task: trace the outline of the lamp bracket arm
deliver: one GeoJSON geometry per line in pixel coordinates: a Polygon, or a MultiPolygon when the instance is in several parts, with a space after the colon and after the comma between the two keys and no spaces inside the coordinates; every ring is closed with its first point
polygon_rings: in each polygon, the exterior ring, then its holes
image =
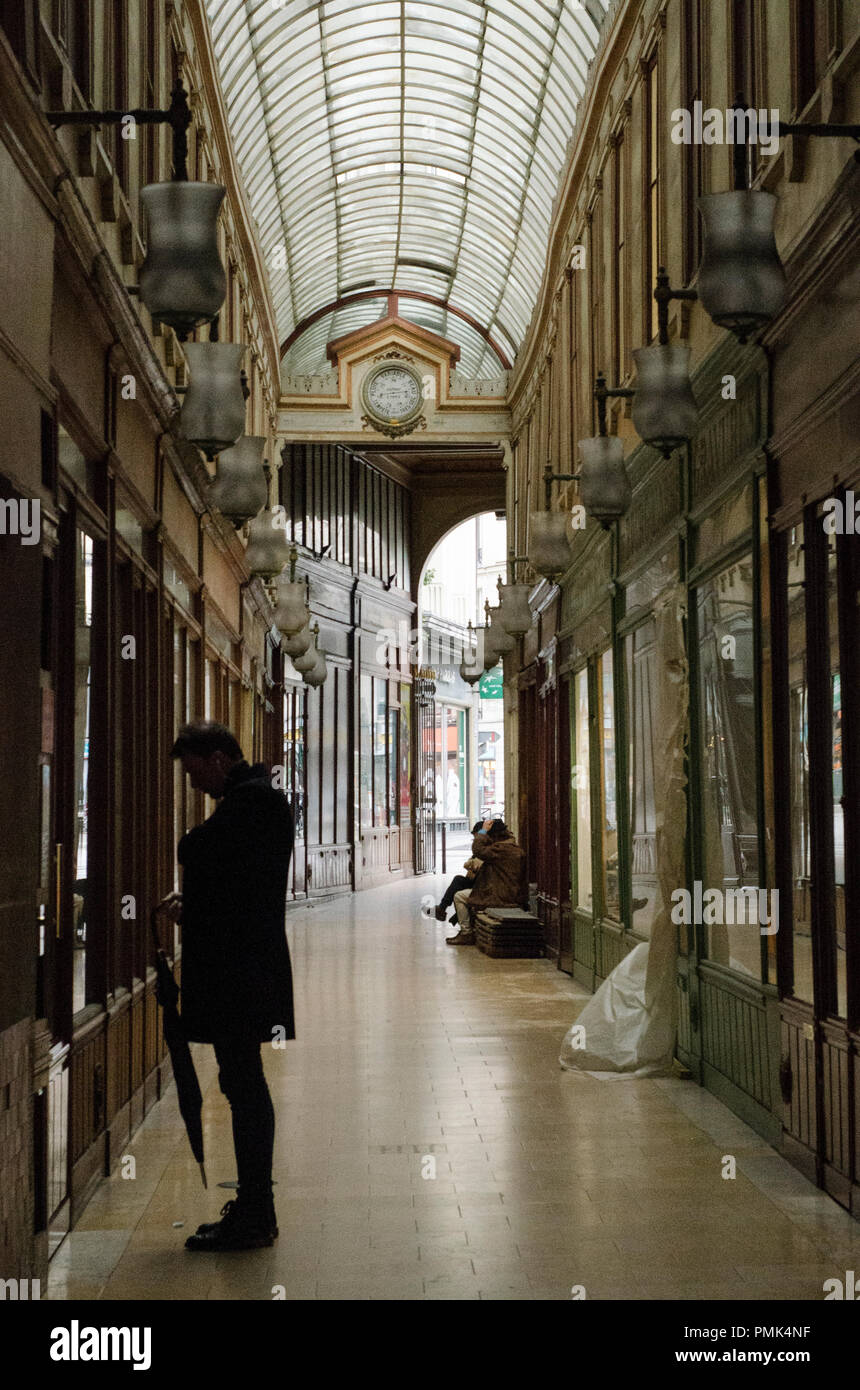
{"type": "Polygon", "coordinates": [[[794,123],[779,121],[778,126],[779,136],[793,135],[832,138],[841,138],[852,139],[860,143],[860,125],[856,124],[843,125],[830,123],[794,123]]]}
{"type": "Polygon", "coordinates": [[[188,95],[181,81],[177,80],[172,90],[170,106],[166,109],[152,109],[63,111],[44,112],[46,119],[56,128],[65,125],[93,126],[97,128],[104,124],[119,124],[130,116],[136,123],[148,125],[159,124],[170,124],[173,132],[173,177],[175,181],[187,181],[187,132],[192,120],[192,115],[188,102],[188,95]]]}

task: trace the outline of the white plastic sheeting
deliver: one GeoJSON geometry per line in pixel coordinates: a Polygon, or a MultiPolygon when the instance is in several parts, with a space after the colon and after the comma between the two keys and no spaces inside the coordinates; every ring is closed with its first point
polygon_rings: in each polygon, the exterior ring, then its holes
{"type": "Polygon", "coordinates": [[[657,897],[650,941],[638,944],[615,968],[585,1006],[563,1040],[560,1062],[564,1069],[599,1073],[653,1076],[671,1072],[676,1030],[676,981],[677,927],[671,920],[671,893],[685,883],[686,782],[684,760],[688,712],[688,671],[684,637],[685,596],[680,585],[666,594],[655,610],[657,645],[655,707],[655,772],[657,897]]]}

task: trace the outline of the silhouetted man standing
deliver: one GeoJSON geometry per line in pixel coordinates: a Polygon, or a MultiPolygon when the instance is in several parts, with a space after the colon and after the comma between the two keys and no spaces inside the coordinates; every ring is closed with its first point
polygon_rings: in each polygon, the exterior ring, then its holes
{"type": "Polygon", "coordinates": [[[272,1164],[275,1118],[261,1059],[261,1043],[295,1036],[290,958],[285,932],[287,874],[293,845],[293,817],[286,796],[273,788],[262,764],[249,767],[234,736],[222,725],[203,720],[183,727],[172,750],[195,788],[219,800],[213,815],[181,838],[177,857],[183,869],[183,893],[169,895],[164,905],[182,920],[181,1018],[188,1040],[214,1044],[221,1088],[230,1103],[239,1183],[237,1198],[224,1206],[220,1222],[203,1225],[186,1242],[186,1248],[197,1251],[241,1250],[271,1245],[278,1234],[272,1194],[272,1164]]]}

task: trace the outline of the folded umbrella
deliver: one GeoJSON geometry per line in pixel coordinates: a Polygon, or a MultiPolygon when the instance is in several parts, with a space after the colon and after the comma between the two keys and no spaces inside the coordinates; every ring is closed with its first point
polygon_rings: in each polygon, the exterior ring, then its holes
{"type": "Polygon", "coordinates": [[[151,933],[156,947],[156,996],[162,1007],[164,1035],[171,1057],[180,1109],[194,1156],[199,1165],[204,1188],[208,1187],[205,1169],[201,1114],[202,1108],[202,1095],[188,1044],[176,1006],[180,992],[163,949],[160,945],[156,923],[157,907],[150,916],[151,933]]]}

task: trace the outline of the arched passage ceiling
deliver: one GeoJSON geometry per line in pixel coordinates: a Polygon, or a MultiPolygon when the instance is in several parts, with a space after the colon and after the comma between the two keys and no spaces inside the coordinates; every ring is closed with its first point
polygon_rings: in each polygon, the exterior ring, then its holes
{"type": "MultiPolygon", "coordinates": [[[[355,289],[425,291],[473,316],[514,357],[528,325],[543,271],[552,200],[608,0],[259,0],[205,0],[236,150],[267,262],[281,342],[309,315],[355,289]]],[[[462,345],[462,369],[470,375],[496,375],[499,361],[484,340],[466,332],[444,308],[423,305],[419,322],[462,345]]],[[[320,328],[291,364],[296,371],[318,369],[320,328]]],[[[326,328],[331,338],[358,325],[353,304],[348,325],[334,316],[326,328]]],[[[360,311],[373,320],[372,300],[360,311]]]]}

